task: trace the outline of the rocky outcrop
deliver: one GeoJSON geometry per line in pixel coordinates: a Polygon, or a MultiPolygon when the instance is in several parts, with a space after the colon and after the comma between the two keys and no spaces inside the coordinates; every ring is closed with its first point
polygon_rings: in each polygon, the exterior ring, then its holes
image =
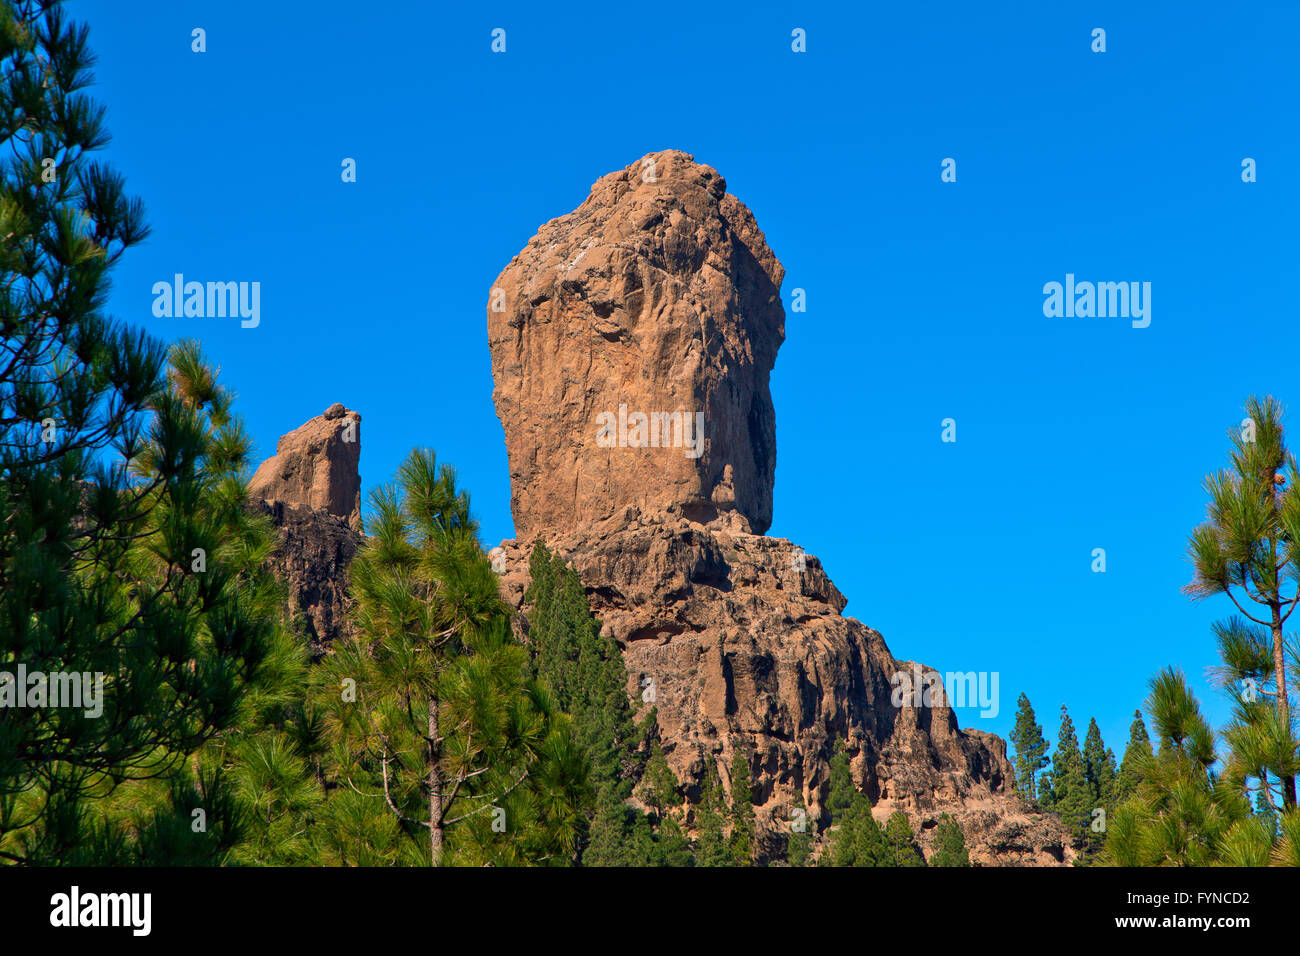
{"type": "Polygon", "coordinates": [[[285,588],[285,612],[317,655],[324,652],[331,642],[348,631],[347,614],[353,602],[348,593],[348,567],[361,541],[359,456],[361,415],[337,403],[277,441],[277,454],[258,467],[249,485],[250,498],[256,508],[269,517],[279,533],[279,546],[267,562],[285,588]]]}
{"type": "MultiPolygon", "coordinates": [[[[930,668],[894,658],[878,632],[840,613],[846,602],[815,558],[787,541],[666,514],[587,533],[551,535],[548,543],[580,574],[595,615],[621,647],[633,698],[653,699],[666,757],[694,799],[711,760],[726,784],[733,752],[739,750],[749,764],[765,856],[780,857],[797,800],[825,825],[830,763],[836,741],[846,740],[856,783],[871,799],[881,823],[896,809],[908,814],[925,850],[940,813],[949,812],[962,823],[974,861],[985,864],[1056,864],[1074,858],[1059,822],[1029,811],[1010,790],[1011,770],[1004,741],[994,735],[961,729],[942,694],[942,679],[930,668]],[[918,669],[937,688],[933,699],[913,699],[897,675],[913,675],[918,669]]],[[[529,547],[513,540],[501,544],[502,589],[508,600],[523,611],[529,547]]]]}
{"type": "Polygon", "coordinates": [[[497,562],[505,596],[524,611],[528,550],[539,536],[579,572],[594,612],[623,650],[630,693],[657,706],[660,737],[672,768],[695,796],[712,761],[727,787],[730,759],[739,751],[750,766],[765,858],[782,853],[796,799],[825,822],[829,763],[837,740],[847,740],[855,778],[882,820],[897,809],[907,813],[926,848],[940,813],[952,813],[963,825],[974,861],[988,864],[1068,862],[1073,856],[1058,820],[1030,813],[1012,792],[1005,743],[993,735],[960,729],[942,693],[919,701],[898,690],[897,675],[932,671],[892,657],[880,634],[841,612],[847,603],[816,561],[789,541],[762,536],[770,520],[776,428],[767,379],[783,336],[782,271],[750,214],[714,170],[667,150],[600,179],[578,211],[547,223],[497,279],[487,312],[496,402],[509,453],[517,540],[503,542],[497,562]],[[703,441],[698,458],[648,440],[631,413],[701,413],[703,441]],[[601,414],[613,411],[615,442],[599,432],[601,414]]]}
{"type": "Polygon", "coordinates": [[[779,289],[784,274],[747,207],[728,193],[721,175],[682,152],[660,151],[595,183],[587,200],[573,212],[547,223],[496,279],[489,296],[488,325],[497,412],[505,428],[516,532],[525,541],[538,531],[607,522],[631,502],[647,514],[674,507],[699,522],[730,511],[759,534],[771,525],[776,423],[767,380],[785,332],[779,289]]]}
{"type": "Polygon", "coordinates": [[[270,567],[285,588],[285,616],[308,643],[317,657],[335,640],[349,631],[347,616],[354,602],[348,593],[348,569],[360,543],[361,535],[344,520],[322,511],[278,501],[257,500],[257,507],[271,519],[279,534],[280,544],[269,560],[270,567]]]}
{"type": "Polygon", "coordinates": [[[263,462],[256,471],[249,484],[250,497],[307,508],[345,519],[355,529],[360,529],[360,414],[336,402],[323,413],[279,439],[275,456],[263,462]]]}

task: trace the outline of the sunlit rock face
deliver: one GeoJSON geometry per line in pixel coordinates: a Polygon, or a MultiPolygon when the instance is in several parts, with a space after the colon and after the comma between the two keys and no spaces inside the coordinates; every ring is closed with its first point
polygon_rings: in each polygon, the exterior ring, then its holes
{"type": "Polygon", "coordinates": [[[495,552],[504,596],[526,616],[527,555],[539,537],[579,572],[593,611],[622,649],[630,692],[644,709],[654,705],[665,755],[693,799],[712,764],[728,790],[732,754],[741,753],[751,772],[763,860],[782,855],[796,804],[826,825],[830,762],[837,740],[847,741],[855,781],[872,800],[879,819],[903,810],[928,853],[939,813],[952,813],[963,826],[974,862],[1056,864],[1074,859],[1059,820],[1031,812],[1013,792],[1005,742],[990,734],[960,729],[941,691],[918,706],[900,700],[898,674],[938,676],[929,668],[893,658],[880,633],[841,613],[847,602],[815,559],[787,540],[764,536],[771,518],[776,424],[767,381],[784,336],[781,268],[748,209],[730,194],[718,172],[680,152],[663,150],[599,179],[577,210],[546,223],[502,272],[490,290],[487,316],[496,405],[509,455],[516,536],[495,552]]]}

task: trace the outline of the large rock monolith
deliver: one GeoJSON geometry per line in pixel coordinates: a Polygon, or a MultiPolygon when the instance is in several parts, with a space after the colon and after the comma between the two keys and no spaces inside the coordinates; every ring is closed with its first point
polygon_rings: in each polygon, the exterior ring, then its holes
{"type": "Polygon", "coordinates": [[[763,536],[772,518],[776,423],[767,381],[785,332],[780,287],[784,272],[750,213],[715,170],[673,150],[657,152],[598,180],[577,210],[546,223],[492,284],[487,313],[496,409],[504,430],[510,466],[516,536],[497,552],[504,596],[524,613],[529,550],[538,537],[579,572],[594,612],[622,650],[631,695],[657,710],[658,728],[667,759],[693,800],[712,764],[728,789],[732,755],[742,754],[753,782],[762,860],[781,856],[798,805],[827,825],[830,761],[839,742],[846,742],[856,784],[872,799],[879,820],[901,809],[928,851],[941,813],[951,813],[961,823],[976,863],[1060,864],[1074,858],[1066,832],[1056,818],[1035,813],[1014,795],[1005,742],[989,733],[961,729],[942,689],[923,696],[899,692],[901,679],[943,685],[934,669],[893,658],[880,633],[841,613],[846,602],[815,559],[787,540],[763,536]]]}

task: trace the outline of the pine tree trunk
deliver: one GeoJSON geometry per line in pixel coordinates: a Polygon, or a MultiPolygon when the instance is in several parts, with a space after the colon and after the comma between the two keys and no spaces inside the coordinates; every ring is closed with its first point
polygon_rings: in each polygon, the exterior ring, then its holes
{"type": "MultiPolygon", "coordinates": [[[[1289,702],[1285,667],[1281,583],[1283,579],[1278,554],[1278,538],[1272,538],[1270,542],[1274,575],[1274,590],[1269,594],[1272,619],[1272,632],[1277,711],[1282,728],[1289,738],[1290,728],[1289,702]]],[[[1283,773],[1280,777],[1284,808],[1291,808],[1296,806],[1296,785],[1294,775],[1283,773]]],[[[1280,491],[1271,496],[1275,516],[1280,509],[1280,491]]],[[[1276,488],[1276,472],[1270,472],[1268,481],[1270,489],[1276,488]]]]}
{"type": "Polygon", "coordinates": [[[436,696],[431,695],[428,702],[428,756],[429,772],[428,777],[431,865],[436,866],[440,865],[443,853],[443,818],[440,755],[440,747],[438,733],[439,704],[436,696]]]}
{"type": "MultiPolygon", "coordinates": [[[[1275,682],[1277,691],[1276,704],[1280,722],[1285,731],[1290,728],[1290,718],[1284,654],[1284,643],[1282,626],[1279,609],[1275,607],[1273,611],[1273,623],[1272,627],[1275,682]]],[[[1296,807],[1296,783],[1294,775],[1283,773],[1280,777],[1284,809],[1296,807]]]]}

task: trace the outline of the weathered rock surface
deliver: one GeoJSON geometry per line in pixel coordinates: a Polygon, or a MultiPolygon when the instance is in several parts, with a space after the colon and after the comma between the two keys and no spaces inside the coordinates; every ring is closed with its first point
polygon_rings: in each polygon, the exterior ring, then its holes
{"type": "Polygon", "coordinates": [[[335,402],[324,413],[278,439],[276,455],[260,464],[249,484],[250,496],[312,509],[345,519],[357,530],[360,526],[360,414],[335,402]]]}
{"type": "Polygon", "coordinates": [[[688,517],[708,521],[720,512],[735,512],[760,534],[770,526],[775,455],[775,418],[767,380],[784,335],[784,312],[778,292],[784,273],[748,209],[730,194],[718,173],[681,152],[668,149],[600,179],[578,210],[547,223],[494,282],[487,311],[496,408],[505,428],[516,530],[522,540],[550,527],[574,528],[610,519],[632,502],[649,514],[677,504],[688,517]]]}
{"type": "Polygon", "coordinates": [[[962,730],[942,697],[928,706],[895,706],[892,679],[914,665],[893,658],[879,633],[840,613],[847,602],[816,561],[786,540],[761,536],[770,523],[776,434],[767,378],[783,336],[782,270],[746,207],[729,195],[715,170],[668,150],[600,179],[578,211],[547,223],[498,278],[488,314],[496,407],[507,437],[517,541],[503,542],[503,594],[522,608],[531,542],[539,536],[578,570],[595,613],[624,651],[629,691],[639,698],[651,687],[668,761],[689,791],[699,791],[708,761],[714,762],[727,789],[730,758],[738,750],[750,764],[764,857],[782,853],[796,796],[824,823],[834,743],[847,738],[855,778],[881,818],[903,809],[927,850],[940,812],[951,812],[963,824],[973,861],[988,864],[1069,862],[1074,856],[1059,820],[1030,812],[1011,791],[1005,743],[991,734],[962,730]],[[695,460],[676,449],[596,442],[598,413],[628,410],[703,410],[706,445],[695,460]],[[641,177],[652,160],[655,179],[641,177]]]}
{"type": "Polygon", "coordinates": [[[315,656],[322,654],[335,639],[349,632],[347,615],[354,603],[348,592],[348,569],[363,536],[346,521],[323,511],[278,501],[257,500],[257,507],[269,516],[279,532],[280,546],[269,558],[269,565],[285,588],[285,609],[290,620],[298,623],[315,656]]]}
{"type": "Polygon", "coordinates": [[[280,544],[268,563],[284,586],[287,616],[297,621],[316,655],[348,630],[347,613],[353,603],[348,594],[348,567],[362,539],[360,517],[360,415],[338,403],[277,441],[277,454],[260,465],[248,487],[253,505],[269,516],[279,532],[280,544]]]}
{"type": "MultiPolygon", "coordinates": [[[[896,809],[906,812],[925,850],[940,813],[949,812],[963,824],[973,860],[985,864],[1056,864],[1074,858],[1056,818],[1030,813],[1010,790],[1011,770],[1004,741],[994,735],[959,729],[954,713],[941,699],[928,706],[894,706],[895,674],[913,674],[913,662],[894,659],[878,632],[840,613],[846,602],[816,559],[789,542],[667,515],[592,537],[585,533],[550,535],[548,542],[581,576],[594,612],[622,648],[630,693],[640,699],[651,686],[666,757],[693,799],[712,760],[727,788],[731,756],[738,749],[749,763],[765,856],[781,856],[796,796],[814,817],[828,823],[829,764],[837,740],[846,739],[856,784],[870,797],[881,823],[896,809]]],[[[529,546],[504,541],[502,591],[515,606],[523,608],[529,546]]]]}

